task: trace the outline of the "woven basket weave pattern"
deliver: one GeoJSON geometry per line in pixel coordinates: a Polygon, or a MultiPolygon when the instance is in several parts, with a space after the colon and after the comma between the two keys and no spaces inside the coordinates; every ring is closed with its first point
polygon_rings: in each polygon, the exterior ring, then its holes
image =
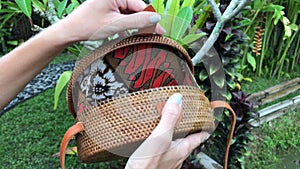
{"type": "Polygon", "coordinates": [[[124,144],[132,144],[139,143],[148,137],[159,121],[160,116],[156,107],[158,103],[164,102],[173,94],[179,92],[183,94],[183,116],[179,126],[176,127],[174,136],[179,135],[183,136],[200,130],[209,131],[214,128],[213,118],[209,104],[209,102],[202,92],[197,87],[185,86],[167,86],[165,87],[151,89],[139,92],[132,93],[124,97],[115,98],[104,102],[98,106],[91,108],[80,114],[78,114],[78,120],[84,123],[86,132],[77,138],[81,141],[77,141],[78,145],[78,152],[82,161],[89,162],[95,162],[94,160],[100,161],[103,160],[103,154],[100,154],[101,157],[92,157],[102,152],[124,146],[124,144]]]}
{"type": "MultiPolygon", "coordinates": [[[[193,76],[193,66],[188,54],[185,49],[176,42],[170,39],[155,35],[149,36],[135,36],[119,41],[118,40],[110,42],[102,46],[84,58],[76,65],[67,89],[67,98],[69,110],[76,120],[84,125],[84,131],[76,135],[76,141],[78,149],[78,154],[81,161],[86,163],[113,160],[128,156],[148,137],[159,122],[161,115],[157,105],[163,105],[173,93],[181,93],[183,96],[183,101],[182,108],[183,116],[179,124],[175,129],[173,139],[185,137],[188,134],[201,131],[206,131],[211,132],[214,128],[214,121],[209,101],[204,94],[199,88],[193,76]],[[151,43],[156,45],[163,49],[166,49],[174,55],[168,59],[174,60],[178,63],[185,63],[184,68],[188,69],[189,77],[191,77],[191,85],[189,86],[183,83],[176,86],[163,86],[155,88],[150,88],[139,91],[135,91],[122,96],[112,98],[99,102],[94,106],[88,104],[83,111],[76,112],[78,109],[77,104],[73,103],[79,101],[86,102],[85,96],[78,86],[78,80],[81,76],[89,67],[94,62],[105,57],[112,57],[114,51],[131,45],[142,44],[146,44],[151,43]],[[75,101],[72,97],[76,97],[75,101]]],[[[180,77],[180,75],[185,70],[180,68],[175,75],[180,77]]]]}

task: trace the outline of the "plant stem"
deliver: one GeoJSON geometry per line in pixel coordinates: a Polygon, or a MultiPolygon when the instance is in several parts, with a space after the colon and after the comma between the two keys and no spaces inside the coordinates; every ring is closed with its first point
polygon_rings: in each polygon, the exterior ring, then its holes
{"type": "Polygon", "coordinates": [[[218,21],[217,22],[213,30],[208,39],[202,47],[196,54],[192,59],[193,65],[196,65],[200,63],[205,55],[210,49],[213,45],[219,36],[226,22],[236,15],[246,4],[247,0],[232,0],[229,5],[228,8],[230,9],[226,9],[226,11],[222,16],[215,1],[213,0],[208,0],[208,2],[210,5],[215,17],[216,17],[218,21]]]}
{"type": "Polygon", "coordinates": [[[292,59],[293,57],[292,61],[291,70],[294,71],[295,64],[297,59],[296,59],[299,52],[300,42],[299,34],[299,30],[300,28],[298,28],[298,33],[297,31],[298,36],[296,37],[298,37],[296,45],[293,56],[292,59]]]}
{"type": "Polygon", "coordinates": [[[205,55],[210,49],[219,36],[220,32],[221,33],[223,26],[224,28],[224,23],[222,22],[217,22],[212,32],[207,40],[201,48],[192,59],[192,61],[193,65],[197,65],[199,63],[203,61],[203,58],[205,55]]]}
{"type": "MultiPolygon", "coordinates": [[[[287,55],[288,49],[289,51],[290,46],[292,43],[297,34],[297,32],[295,32],[288,42],[288,43],[285,47],[285,49],[279,62],[280,64],[279,70],[277,74],[277,79],[279,79],[281,74],[285,59],[287,55]]],[[[286,66],[288,66],[287,64],[286,66]]],[[[276,73],[275,71],[274,73],[276,73]]]]}

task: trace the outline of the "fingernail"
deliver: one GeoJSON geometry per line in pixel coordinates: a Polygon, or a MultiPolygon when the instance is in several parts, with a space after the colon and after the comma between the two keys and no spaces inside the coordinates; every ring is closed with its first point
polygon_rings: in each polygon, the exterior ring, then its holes
{"type": "Polygon", "coordinates": [[[154,24],[157,23],[161,20],[161,16],[157,14],[156,14],[150,17],[150,23],[154,24]]]}
{"type": "Polygon", "coordinates": [[[174,94],[169,98],[170,102],[178,104],[180,107],[182,104],[182,95],[180,93],[176,93],[174,94]]]}
{"type": "Polygon", "coordinates": [[[210,136],[210,134],[206,132],[202,134],[204,134],[204,140],[207,140],[210,136]]]}

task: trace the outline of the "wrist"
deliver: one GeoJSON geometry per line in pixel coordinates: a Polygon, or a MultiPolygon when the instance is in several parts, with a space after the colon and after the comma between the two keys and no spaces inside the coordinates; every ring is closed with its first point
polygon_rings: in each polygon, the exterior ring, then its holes
{"type": "Polygon", "coordinates": [[[78,42],[80,41],[76,38],[76,37],[72,35],[72,30],[68,27],[61,21],[58,22],[52,25],[41,33],[43,37],[48,39],[50,43],[55,43],[52,45],[55,45],[59,47],[66,47],[78,42]]]}

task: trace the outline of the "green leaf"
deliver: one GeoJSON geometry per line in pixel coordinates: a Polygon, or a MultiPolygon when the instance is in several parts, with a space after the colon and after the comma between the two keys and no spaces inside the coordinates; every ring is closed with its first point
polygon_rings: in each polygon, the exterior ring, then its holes
{"type": "Polygon", "coordinates": [[[15,10],[17,12],[23,12],[21,10],[16,3],[11,2],[7,1],[6,3],[6,1],[2,1],[2,5],[8,6],[5,8],[15,10]]]}
{"type": "Polygon", "coordinates": [[[71,0],[72,4],[73,4],[75,9],[78,7],[79,7],[80,3],[76,0],[71,0]]]}
{"type": "Polygon", "coordinates": [[[17,40],[13,40],[5,42],[10,45],[17,46],[19,44],[17,40]]]}
{"type": "Polygon", "coordinates": [[[206,35],[208,34],[204,32],[200,32],[202,33],[194,34],[189,34],[185,36],[182,40],[182,43],[185,44],[189,44],[201,38],[206,35]]]}
{"type": "Polygon", "coordinates": [[[43,4],[38,0],[32,0],[32,4],[34,8],[39,10],[40,11],[45,11],[46,10],[46,6],[43,4]]]}
{"type": "Polygon", "coordinates": [[[59,18],[62,18],[63,13],[66,8],[68,0],[64,0],[61,2],[60,3],[57,9],[57,14],[59,18]]]}
{"type": "Polygon", "coordinates": [[[203,81],[208,78],[208,74],[207,74],[206,70],[201,70],[199,74],[199,77],[200,81],[203,81]]]}
{"type": "Polygon", "coordinates": [[[210,66],[209,69],[209,75],[212,75],[219,70],[221,66],[220,65],[215,63],[212,63],[208,66],[210,66]]]}
{"type": "Polygon", "coordinates": [[[53,0],[53,3],[56,10],[58,10],[59,4],[60,6],[60,1],[58,0],[53,0]]]}
{"type": "Polygon", "coordinates": [[[69,14],[74,10],[74,4],[73,3],[69,5],[68,6],[66,9],[66,13],[69,14]]]}
{"type": "Polygon", "coordinates": [[[256,68],[256,61],[254,57],[249,53],[247,53],[247,62],[252,66],[253,72],[256,68]]]}
{"type": "Polygon", "coordinates": [[[167,11],[167,15],[165,16],[164,17],[160,23],[162,23],[162,25],[166,31],[166,36],[171,36],[172,34],[172,30],[176,14],[178,13],[179,8],[179,4],[180,0],[168,0],[167,3],[166,9],[167,11]]]}
{"type": "Polygon", "coordinates": [[[219,76],[213,76],[213,79],[217,86],[221,88],[223,88],[225,84],[225,77],[219,76]]]}
{"type": "Polygon", "coordinates": [[[171,37],[176,40],[179,39],[181,39],[184,34],[189,26],[192,20],[193,15],[193,11],[191,7],[186,7],[181,9],[180,9],[174,20],[174,21],[171,33],[171,37]]]}
{"type": "Polygon", "coordinates": [[[16,2],[18,6],[25,15],[29,18],[31,17],[32,11],[31,0],[15,0],[15,2],[16,2]]]}
{"type": "Polygon", "coordinates": [[[66,86],[70,79],[72,74],[72,71],[67,71],[63,72],[59,78],[55,88],[54,101],[54,110],[58,109],[57,108],[59,97],[64,87],[66,86]]]}
{"type": "Polygon", "coordinates": [[[223,94],[221,95],[227,99],[225,100],[231,100],[232,98],[232,94],[229,92],[225,93],[227,94],[223,94]]]}
{"type": "Polygon", "coordinates": [[[183,5],[182,3],[181,8],[188,7],[192,7],[195,1],[196,0],[184,0],[183,5]]]}
{"type": "Polygon", "coordinates": [[[272,4],[270,4],[264,8],[264,11],[269,12],[273,12],[273,14],[272,18],[274,19],[274,25],[278,25],[277,24],[279,20],[284,14],[284,7],[280,5],[275,5],[271,3],[272,4]]]}
{"type": "Polygon", "coordinates": [[[2,9],[2,0],[0,0],[0,9],[2,9]]]}
{"type": "Polygon", "coordinates": [[[5,23],[11,18],[13,17],[15,13],[7,13],[9,14],[4,14],[6,15],[1,16],[0,20],[2,21],[0,25],[1,29],[5,23]]]}
{"type": "Polygon", "coordinates": [[[168,0],[167,4],[169,5],[167,11],[168,9],[167,14],[171,16],[176,16],[176,15],[178,12],[179,8],[180,0],[168,0]]]}
{"type": "Polygon", "coordinates": [[[155,9],[157,13],[162,14],[164,14],[165,7],[164,6],[164,2],[163,4],[164,0],[152,0],[152,5],[154,9],[155,9]]]}

